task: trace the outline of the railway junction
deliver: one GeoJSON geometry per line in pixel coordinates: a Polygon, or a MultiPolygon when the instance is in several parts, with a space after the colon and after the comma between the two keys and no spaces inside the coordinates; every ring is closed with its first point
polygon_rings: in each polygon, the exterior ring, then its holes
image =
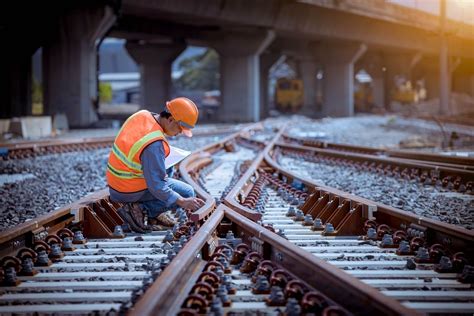
{"type": "MultiPolygon", "coordinates": [[[[24,25],[25,20],[39,21],[37,15],[12,7],[10,17],[1,13],[0,34],[17,48],[1,51],[0,63],[7,70],[0,74],[2,109],[0,155],[0,315],[458,315],[474,314],[474,80],[474,25],[453,17],[449,1],[437,0],[437,14],[387,0],[291,1],[121,1],[74,1],[61,5],[31,4],[49,20],[33,30],[24,25]],[[109,155],[122,151],[118,144],[123,122],[133,113],[114,112],[113,120],[105,119],[97,107],[102,91],[98,88],[97,49],[108,37],[118,38],[139,70],[139,104],[132,105],[158,114],[168,108],[169,120],[180,132],[193,126],[177,118],[166,102],[190,92],[178,85],[172,62],[189,46],[210,47],[219,55],[219,99],[214,113],[204,115],[206,100],[193,95],[200,115],[192,138],[171,135],[162,125],[153,135],[166,135],[169,145],[191,152],[174,166],[168,177],[185,182],[204,203],[195,210],[178,207],[166,209],[172,225],[160,225],[143,210],[133,211],[131,205],[111,199],[106,177],[109,155]],[[42,114],[36,116],[32,99],[32,56],[39,47],[42,51],[42,114]],[[360,106],[359,74],[370,75],[370,106],[360,106]],[[276,81],[272,74],[294,68],[295,74],[276,81]],[[410,89],[407,83],[421,78],[422,90],[410,89]],[[421,97],[425,88],[430,101],[410,100],[411,96],[421,97]],[[396,82],[404,77],[403,90],[396,82]]],[[[144,137],[130,146],[130,152],[145,144],[144,137]]],[[[212,55],[208,50],[195,63],[212,55]]],[[[205,81],[202,71],[196,80],[205,81]]]]}

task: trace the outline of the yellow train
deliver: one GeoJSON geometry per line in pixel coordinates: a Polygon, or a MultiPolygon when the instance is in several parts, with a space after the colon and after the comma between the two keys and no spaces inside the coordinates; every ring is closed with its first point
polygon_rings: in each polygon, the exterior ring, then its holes
{"type": "Polygon", "coordinates": [[[285,112],[289,112],[293,113],[299,110],[303,105],[303,97],[304,93],[303,82],[301,79],[297,79],[279,78],[276,83],[275,94],[275,104],[278,111],[285,112]]]}

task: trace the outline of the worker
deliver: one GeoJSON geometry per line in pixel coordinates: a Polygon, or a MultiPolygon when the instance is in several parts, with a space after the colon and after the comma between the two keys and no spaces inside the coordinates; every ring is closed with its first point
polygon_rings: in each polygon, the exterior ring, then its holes
{"type": "Polygon", "coordinates": [[[166,103],[166,109],[159,114],[144,110],[138,111],[127,119],[117,135],[111,150],[107,166],[106,175],[111,201],[125,203],[123,207],[119,209],[119,213],[131,230],[142,233],[148,231],[151,225],[159,225],[171,228],[176,223],[166,212],[177,207],[191,211],[195,211],[204,205],[204,201],[196,197],[193,188],[189,185],[170,176],[170,170],[165,170],[165,158],[170,154],[170,148],[166,136],[176,136],[182,133],[186,136],[192,137],[192,129],[196,124],[198,117],[198,109],[194,102],[187,98],[179,97],[166,103]],[[144,212],[148,217],[148,227],[144,223],[144,212]]]}

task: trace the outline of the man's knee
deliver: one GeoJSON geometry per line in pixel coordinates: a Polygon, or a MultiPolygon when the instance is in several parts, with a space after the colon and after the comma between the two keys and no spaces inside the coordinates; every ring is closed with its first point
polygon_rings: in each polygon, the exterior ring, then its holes
{"type": "Polygon", "coordinates": [[[194,197],[195,195],[195,194],[194,190],[192,186],[184,182],[183,191],[181,195],[186,198],[190,197],[194,197]]]}

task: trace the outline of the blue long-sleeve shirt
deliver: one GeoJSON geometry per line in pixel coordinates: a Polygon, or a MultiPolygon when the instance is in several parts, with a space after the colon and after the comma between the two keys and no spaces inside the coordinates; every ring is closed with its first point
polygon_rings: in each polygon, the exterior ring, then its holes
{"type": "Polygon", "coordinates": [[[109,187],[110,197],[113,201],[122,202],[132,202],[145,201],[155,199],[165,202],[166,206],[168,207],[174,204],[180,196],[177,192],[173,191],[169,186],[167,182],[167,172],[165,168],[165,153],[162,141],[155,141],[146,147],[141,154],[141,165],[142,163],[144,177],[146,181],[148,189],[143,191],[131,193],[125,193],[119,192],[109,187]]]}

